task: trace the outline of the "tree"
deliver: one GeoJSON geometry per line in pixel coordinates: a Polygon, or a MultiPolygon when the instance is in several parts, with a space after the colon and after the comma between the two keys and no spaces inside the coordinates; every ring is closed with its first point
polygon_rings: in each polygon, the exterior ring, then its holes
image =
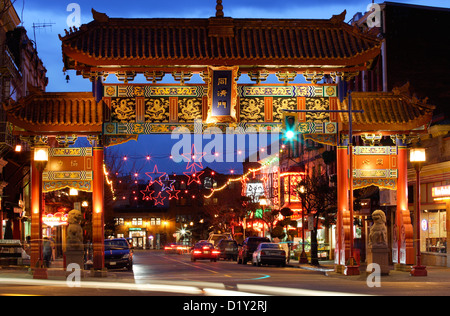
{"type": "Polygon", "coordinates": [[[337,195],[336,188],[330,185],[328,177],[324,174],[314,173],[305,177],[302,181],[298,183],[296,190],[302,202],[302,206],[305,214],[313,217],[314,221],[313,220],[314,225],[311,231],[311,264],[315,265],[319,265],[318,258],[318,247],[317,236],[319,225],[321,218],[325,226],[335,220],[336,212],[336,205],[337,195]]]}

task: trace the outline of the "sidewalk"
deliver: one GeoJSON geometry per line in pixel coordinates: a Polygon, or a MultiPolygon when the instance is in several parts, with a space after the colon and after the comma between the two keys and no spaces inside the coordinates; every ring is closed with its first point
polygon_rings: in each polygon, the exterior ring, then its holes
{"type": "MultiPolygon", "coordinates": [[[[424,277],[417,277],[411,276],[409,272],[399,271],[394,270],[392,265],[389,275],[381,276],[382,280],[386,282],[450,282],[450,268],[438,266],[427,266],[428,276],[424,277]]],[[[335,272],[335,266],[334,261],[320,261],[320,266],[315,266],[308,264],[301,264],[292,260],[286,265],[289,267],[318,272],[318,273],[322,273],[328,277],[333,277],[356,281],[367,281],[366,264],[362,265],[360,268],[360,275],[350,276],[335,272]]]]}
{"type": "MultiPolygon", "coordinates": [[[[428,277],[412,277],[409,272],[396,271],[392,268],[388,276],[381,276],[382,282],[437,282],[439,283],[446,282],[450,283],[450,268],[435,266],[427,266],[428,277]]],[[[334,261],[320,261],[320,266],[315,266],[308,264],[301,264],[292,259],[287,265],[288,268],[299,269],[319,273],[327,277],[338,278],[354,281],[366,282],[367,278],[365,271],[365,265],[360,267],[360,275],[349,276],[335,272],[334,261]]],[[[9,266],[7,267],[0,267],[0,278],[24,278],[33,279],[33,275],[29,266],[9,266]]],[[[92,274],[90,270],[85,270],[81,279],[89,280],[116,281],[119,279],[124,282],[129,282],[134,281],[126,279],[125,274],[112,271],[106,271],[101,277],[98,273],[92,274]]],[[[63,267],[63,262],[61,258],[52,262],[51,267],[47,269],[48,280],[61,280],[66,278],[68,273],[63,267]]]]}

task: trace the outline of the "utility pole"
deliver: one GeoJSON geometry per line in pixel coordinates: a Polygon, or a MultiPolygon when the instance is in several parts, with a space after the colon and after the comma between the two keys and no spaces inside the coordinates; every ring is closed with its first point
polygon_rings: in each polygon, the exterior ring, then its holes
{"type": "Polygon", "coordinates": [[[283,112],[296,113],[347,113],[349,117],[349,144],[348,148],[349,164],[350,173],[349,178],[349,207],[351,223],[350,226],[350,257],[347,262],[348,270],[354,270],[349,273],[353,274],[359,274],[359,269],[356,268],[354,254],[354,240],[353,223],[354,217],[353,194],[353,132],[353,125],[352,127],[354,113],[364,113],[364,110],[352,110],[352,98],[351,91],[349,91],[348,102],[348,110],[296,110],[284,109],[283,112]]]}

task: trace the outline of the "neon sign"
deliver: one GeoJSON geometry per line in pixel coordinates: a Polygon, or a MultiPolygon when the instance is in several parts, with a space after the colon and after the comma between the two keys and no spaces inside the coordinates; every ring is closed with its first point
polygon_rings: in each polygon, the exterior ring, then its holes
{"type": "Polygon", "coordinates": [[[448,186],[433,187],[432,190],[432,197],[436,200],[450,199],[450,185],[446,185],[448,186]]]}
{"type": "Polygon", "coordinates": [[[47,214],[42,217],[42,222],[48,226],[56,226],[67,225],[68,223],[68,214],[62,212],[58,212],[54,214],[47,214]]]}

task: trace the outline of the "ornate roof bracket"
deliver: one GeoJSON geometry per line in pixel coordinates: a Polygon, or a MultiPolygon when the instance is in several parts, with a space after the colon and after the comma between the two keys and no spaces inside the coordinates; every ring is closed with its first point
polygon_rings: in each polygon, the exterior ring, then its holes
{"type": "Polygon", "coordinates": [[[350,71],[346,72],[345,71],[341,72],[334,72],[330,73],[330,75],[334,82],[337,83],[337,79],[339,76],[340,80],[342,80],[349,81],[356,77],[361,72],[357,71],[350,71]]]}
{"type": "Polygon", "coordinates": [[[165,75],[166,74],[162,71],[146,71],[145,70],[144,75],[147,81],[152,81],[150,82],[155,83],[159,81],[162,81],[165,75]]]}
{"type": "Polygon", "coordinates": [[[49,142],[49,137],[47,136],[40,135],[36,135],[34,136],[20,136],[20,140],[26,143],[31,147],[40,146],[48,146],[49,142]]]}
{"type": "Polygon", "coordinates": [[[297,72],[293,71],[287,71],[283,72],[277,72],[276,75],[279,81],[283,82],[286,84],[288,84],[290,82],[294,81],[297,76],[297,72]]]}
{"type": "Polygon", "coordinates": [[[120,81],[124,81],[122,82],[127,83],[130,81],[134,81],[134,80],[136,76],[137,75],[135,71],[119,71],[115,73],[117,78],[120,81]]]}
{"type": "Polygon", "coordinates": [[[81,71],[81,74],[84,79],[88,79],[92,82],[93,82],[102,77],[105,81],[109,75],[109,73],[101,71],[91,71],[89,72],[81,71]]]}
{"type": "Polygon", "coordinates": [[[265,70],[258,70],[256,71],[249,71],[248,74],[249,78],[253,81],[254,81],[258,84],[262,81],[266,81],[269,75],[270,75],[269,71],[265,70]]]}
{"type": "Polygon", "coordinates": [[[317,82],[321,81],[323,78],[325,74],[324,72],[319,72],[315,71],[311,72],[310,71],[306,71],[302,74],[305,78],[305,80],[310,82],[314,84],[317,84],[317,82]]]}
{"type": "Polygon", "coordinates": [[[186,80],[187,81],[190,81],[193,75],[193,72],[186,72],[182,71],[180,72],[174,71],[172,74],[174,80],[179,81],[180,81],[181,84],[184,84],[186,80]]]}
{"type": "Polygon", "coordinates": [[[57,136],[56,137],[56,142],[57,140],[59,146],[66,148],[69,146],[74,145],[78,137],[77,135],[73,135],[69,136],[65,135],[59,135],[57,136]]]}

